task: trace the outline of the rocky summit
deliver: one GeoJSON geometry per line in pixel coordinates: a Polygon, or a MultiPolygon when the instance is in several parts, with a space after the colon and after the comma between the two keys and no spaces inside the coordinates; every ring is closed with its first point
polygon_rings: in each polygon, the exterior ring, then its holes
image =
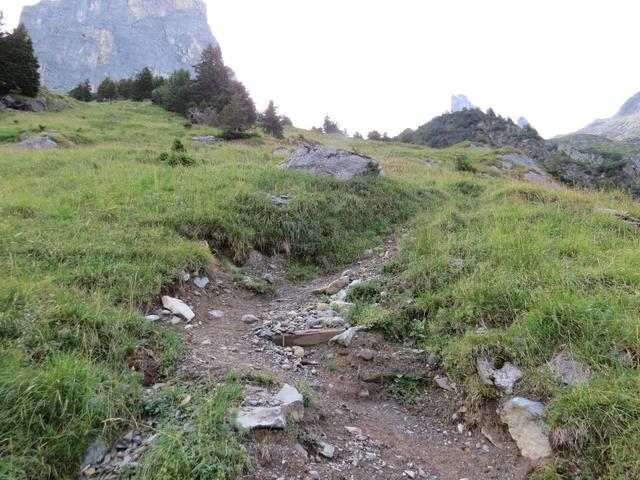
{"type": "Polygon", "coordinates": [[[615,115],[606,119],[597,119],[577,133],[597,135],[611,139],[623,139],[631,135],[640,135],[640,91],[626,101],[615,115]]]}
{"type": "Polygon", "coordinates": [[[145,66],[149,66],[154,74],[166,76],[178,68],[189,68],[197,62],[203,49],[210,43],[215,45],[216,41],[207,22],[206,4],[201,0],[43,0],[36,5],[24,7],[21,18],[33,41],[35,51],[41,66],[41,77],[43,84],[55,90],[66,91],[88,78],[94,88],[107,76],[116,79],[131,77],[145,66]]]}

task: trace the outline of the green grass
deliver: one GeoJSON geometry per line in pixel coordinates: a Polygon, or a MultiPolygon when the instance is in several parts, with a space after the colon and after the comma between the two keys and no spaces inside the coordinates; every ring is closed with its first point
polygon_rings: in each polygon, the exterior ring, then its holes
{"type": "Polygon", "coordinates": [[[59,113],[3,113],[0,119],[0,138],[11,143],[40,133],[42,125],[76,144],[52,150],[28,151],[0,146],[0,380],[2,416],[0,423],[0,473],[11,478],[55,478],[76,476],[83,452],[98,435],[113,439],[123,422],[104,422],[110,418],[134,419],[140,410],[140,375],[128,370],[127,361],[142,347],[157,351],[160,375],[170,375],[183,353],[180,338],[170,329],[145,323],[138,309],[154,299],[183,272],[201,268],[212,263],[212,255],[203,240],[242,263],[254,248],[266,254],[286,254],[296,266],[314,270],[334,270],[354,259],[432,199],[418,186],[409,188],[389,178],[358,180],[347,182],[279,170],[272,152],[277,143],[271,139],[224,142],[211,146],[190,141],[192,135],[216,133],[202,127],[184,128],[184,120],[149,104],[118,102],[107,104],[78,104],[59,113]],[[170,166],[157,159],[160,154],[171,150],[177,138],[198,163],[188,166],[170,166]],[[290,195],[288,205],[274,205],[266,193],[290,195]]]}
{"type": "MultiPolygon", "coordinates": [[[[40,133],[40,124],[76,143],[54,151],[30,152],[0,146],[0,411],[0,478],[75,478],[84,450],[97,436],[113,439],[132,419],[153,413],[139,386],[140,374],[127,369],[127,361],[142,346],[158,353],[160,375],[171,375],[184,350],[176,330],[145,323],[139,311],[184,271],[202,268],[214,260],[203,239],[241,265],[252,249],[290,257],[289,279],[306,280],[319,270],[338,270],[402,226],[410,226],[400,257],[386,265],[381,280],[360,285],[350,293],[350,320],[382,329],[389,339],[410,342],[440,354],[444,366],[474,404],[493,399],[496,393],[480,384],[473,365],[478,355],[515,363],[527,372],[515,393],[544,401],[558,460],[540,475],[551,478],[563,471],[564,459],[574,460],[600,478],[639,478],[640,382],[637,363],[639,351],[640,230],[598,210],[598,206],[621,209],[640,217],[640,207],[623,193],[583,193],[561,189],[552,191],[520,182],[522,167],[498,174],[489,168],[499,163],[496,154],[510,150],[478,151],[463,144],[440,151],[414,145],[347,139],[289,129],[288,134],[355,149],[382,162],[387,177],[344,182],[277,169],[276,141],[266,138],[206,145],[190,142],[190,136],[215,133],[203,127],[184,128],[184,120],[147,104],[119,103],[78,105],[58,113],[11,113],[0,116],[0,141],[13,142],[40,133]],[[539,368],[563,348],[590,367],[595,376],[581,388],[560,386],[539,368]],[[157,159],[179,139],[197,162],[189,167],[165,165],[157,159]],[[287,205],[274,205],[267,194],[290,195],[287,205]],[[623,348],[636,358],[629,365],[614,352],[623,348]]],[[[230,428],[228,410],[241,398],[237,382],[230,380],[217,389],[198,394],[189,413],[196,431],[186,433],[169,420],[163,427],[164,434],[145,461],[143,478],[235,478],[247,465],[236,433],[230,428]]],[[[166,395],[154,411],[159,415],[170,410],[182,390],[166,395]]],[[[403,380],[390,387],[403,393],[417,382],[403,380]]],[[[332,359],[325,368],[336,369],[332,359]]]]}

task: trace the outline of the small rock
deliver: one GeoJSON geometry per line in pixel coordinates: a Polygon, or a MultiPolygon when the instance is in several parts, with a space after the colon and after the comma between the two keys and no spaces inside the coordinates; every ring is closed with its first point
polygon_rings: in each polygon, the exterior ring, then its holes
{"type": "Polygon", "coordinates": [[[308,477],[312,480],[319,480],[320,478],[320,473],[317,471],[316,471],[313,470],[308,472],[308,477]]]}
{"type": "Polygon", "coordinates": [[[243,315],[241,319],[243,323],[249,324],[253,324],[259,322],[260,320],[256,315],[250,314],[245,314],[247,315],[243,315]]]}
{"type": "Polygon", "coordinates": [[[279,148],[271,152],[275,155],[288,155],[290,151],[285,148],[279,148]]]}
{"type": "Polygon", "coordinates": [[[345,426],[345,429],[351,434],[356,436],[360,436],[364,433],[363,432],[359,427],[345,426]]]}
{"type": "Polygon", "coordinates": [[[329,443],[325,442],[320,442],[320,447],[319,454],[324,457],[330,459],[334,458],[335,452],[335,447],[329,443]]]}
{"type": "Polygon", "coordinates": [[[179,317],[174,315],[174,317],[173,315],[169,321],[170,324],[175,325],[180,324],[182,321],[183,320],[179,317]]]}
{"type": "Polygon", "coordinates": [[[460,267],[464,266],[465,262],[465,260],[460,258],[455,258],[457,259],[453,259],[450,261],[450,265],[456,267],[460,267]]]}
{"type": "Polygon", "coordinates": [[[522,456],[534,460],[545,458],[551,455],[551,447],[547,436],[545,433],[545,427],[542,416],[544,411],[544,407],[541,403],[533,401],[520,397],[515,397],[507,402],[503,407],[500,413],[500,417],[503,422],[507,424],[510,434],[517,444],[521,452],[522,456]]]}
{"type": "Polygon", "coordinates": [[[194,280],[194,284],[198,287],[203,289],[204,288],[210,283],[210,281],[208,277],[198,277],[194,280]]]}
{"type": "Polygon", "coordinates": [[[293,348],[293,352],[295,356],[299,359],[301,359],[305,356],[305,352],[303,348],[299,346],[294,346],[293,348]]]}
{"type": "Polygon", "coordinates": [[[273,284],[277,283],[276,282],[274,275],[270,273],[267,273],[262,276],[263,280],[273,285],[273,284]]]}
{"type": "Polygon", "coordinates": [[[286,428],[286,420],[282,410],[280,407],[249,407],[240,410],[236,419],[236,423],[239,427],[247,429],[257,429],[261,428],[282,429],[286,428]]]}
{"type": "Polygon", "coordinates": [[[437,375],[434,378],[434,380],[439,387],[444,389],[448,391],[455,391],[456,389],[456,385],[449,382],[449,381],[446,377],[437,375]]]}
{"type": "Polygon", "coordinates": [[[478,372],[482,380],[485,385],[496,386],[502,390],[507,394],[511,394],[515,383],[523,376],[523,372],[514,365],[507,361],[500,369],[496,369],[492,363],[484,359],[478,359],[477,364],[478,372]]]}
{"type": "Polygon", "coordinates": [[[313,291],[314,294],[320,294],[334,295],[349,284],[349,276],[343,276],[327,285],[313,291]]]}
{"type": "Polygon", "coordinates": [[[210,312],[209,310],[209,315],[215,318],[223,318],[224,316],[224,311],[222,310],[211,310],[210,312]]]}
{"type": "Polygon", "coordinates": [[[163,307],[170,311],[172,314],[178,315],[184,318],[185,320],[190,321],[196,316],[191,309],[181,300],[168,296],[163,296],[162,299],[163,307]]]}
{"type": "Polygon", "coordinates": [[[216,141],[216,137],[211,135],[207,135],[209,136],[192,136],[191,139],[192,141],[205,143],[208,144],[214,144],[216,141]]]}
{"type": "Polygon", "coordinates": [[[551,372],[556,379],[558,381],[567,385],[577,386],[585,383],[588,381],[591,374],[590,369],[582,363],[573,359],[568,353],[563,351],[554,357],[546,366],[551,372]]]}
{"type": "Polygon", "coordinates": [[[357,358],[359,358],[366,361],[370,361],[374,358],[376,353],[374,350],[368,349],[362,349],[356,354],[357,358]]]}
{"type": "Polygon", "coordinates": [[[416,474],[416,472],[411,470],[406,470],[402,473],[406,476],[411,479],[415,478],[416,474]]]}
{"type": "Polygon", "coordinates": [[[160,320],[161,317],[158,315],[149,315],[144,318],[148,321],[153,322],[160,320]]]}
{"type": "Polygon", "coordinates": [[[82,463],[82,467],[84,468],[91,465],[97,464],[104,458],[108,451],[108,445],[102,441],[96,441],[89,446],[82,463]]]}

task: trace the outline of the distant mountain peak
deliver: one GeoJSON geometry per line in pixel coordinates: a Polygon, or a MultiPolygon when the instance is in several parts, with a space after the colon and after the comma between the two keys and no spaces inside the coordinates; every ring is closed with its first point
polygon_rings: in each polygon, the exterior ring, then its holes
{"type": "Polygon", "coordinates": [[[624,103],[616,115],[618,117],[633,115],[640,115],[640,92],[638,92],[624,103]]]}
{"type": "Polygon", "coordinates": [[[461,94],[459,95],[452,95],[451,100],[451,112],[457,112],[461,111],[465,109],[472,109],[476,108],[474,104],[470,101],[466,95],[461,94]]]}

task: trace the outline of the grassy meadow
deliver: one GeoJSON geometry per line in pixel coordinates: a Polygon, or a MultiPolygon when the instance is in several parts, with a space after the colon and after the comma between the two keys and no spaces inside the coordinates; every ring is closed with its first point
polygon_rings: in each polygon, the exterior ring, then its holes
{"type": "MultiPolygon", "coordinates": [[[[127,369],[127,360],[141,347],[155,348],[162,355],[159,380],[171,374],[183,352],[178,333],[169,327],[152,325],[143,319],[144,306],[184,272],[204,267],[214,260],[207,244],[242,263],[252,249],[290,256],[292,272],[337,271],[402,226],[410,227],[399,258],[385,267],[385,275],[362,295],[352,313],[354,321],[379,326],[393,339],[410,342],[439,354],[449,375],[460,383],[473,409],[496,396],[478,381],[474,365],[477,356],[516,363],[527,373],[514,392],[548,404],[547,420],[559,461],[538,474],[541,479],[564,475],[568,459],[579,464],[585,473],[605,478],[640,478],[640,332],[640,230],[598,208],[618,208],[640,217],[640,206],[623,193],[587,193],[565,189],[550,190],[519,181],[520,168],[497,174],[490,166],[499,164],[495,151],[478,151],[464,144],[440,151],[413,145],[346,139],[290,129],[285,133],[359,151],[381,161],[387,175],[383,178],[340,181],[281,170],[273,150],[284,144],[267,137],[208,145],[190,141],[190,136],[217,133],[203,127],[188,128],[182,119],[149,104],[118,102],[107,104],[76,104],[60,113],[0,113],[0,233],[0,478],[77,478],[80,461],[89,444],[98,437],[112,439],[145,409],[140,374],[127,369]],[[559,385],[540,367],[564,349],[592,369],[591,381],[577,388],[559,385]],[[54,150],[30,151],[13,148],[10,144],[43,132],[56,132],[74,144],[54,150]],[[157,160],[179,138],[198,161],[193,167],[170,167],[157,160]],[[274,205],[267,194],[291,196],[287,205],[274,205]]],[[[245,464],[239,448],[227,450],[227,456],[208,450],[206,439],[215,432],[215,445],[236,445],[223,413],[239,399],[237,381],[230,381],[214,398],[203,397],[192,417],[199,430],[183,441],[178,433],[164,438],[141,471],[142,478],[175,478],[196,473],[202,478],[234,478],[245,464]],[[158,470],[164,452],[180,450],[173,464],[158,470]]]]}

